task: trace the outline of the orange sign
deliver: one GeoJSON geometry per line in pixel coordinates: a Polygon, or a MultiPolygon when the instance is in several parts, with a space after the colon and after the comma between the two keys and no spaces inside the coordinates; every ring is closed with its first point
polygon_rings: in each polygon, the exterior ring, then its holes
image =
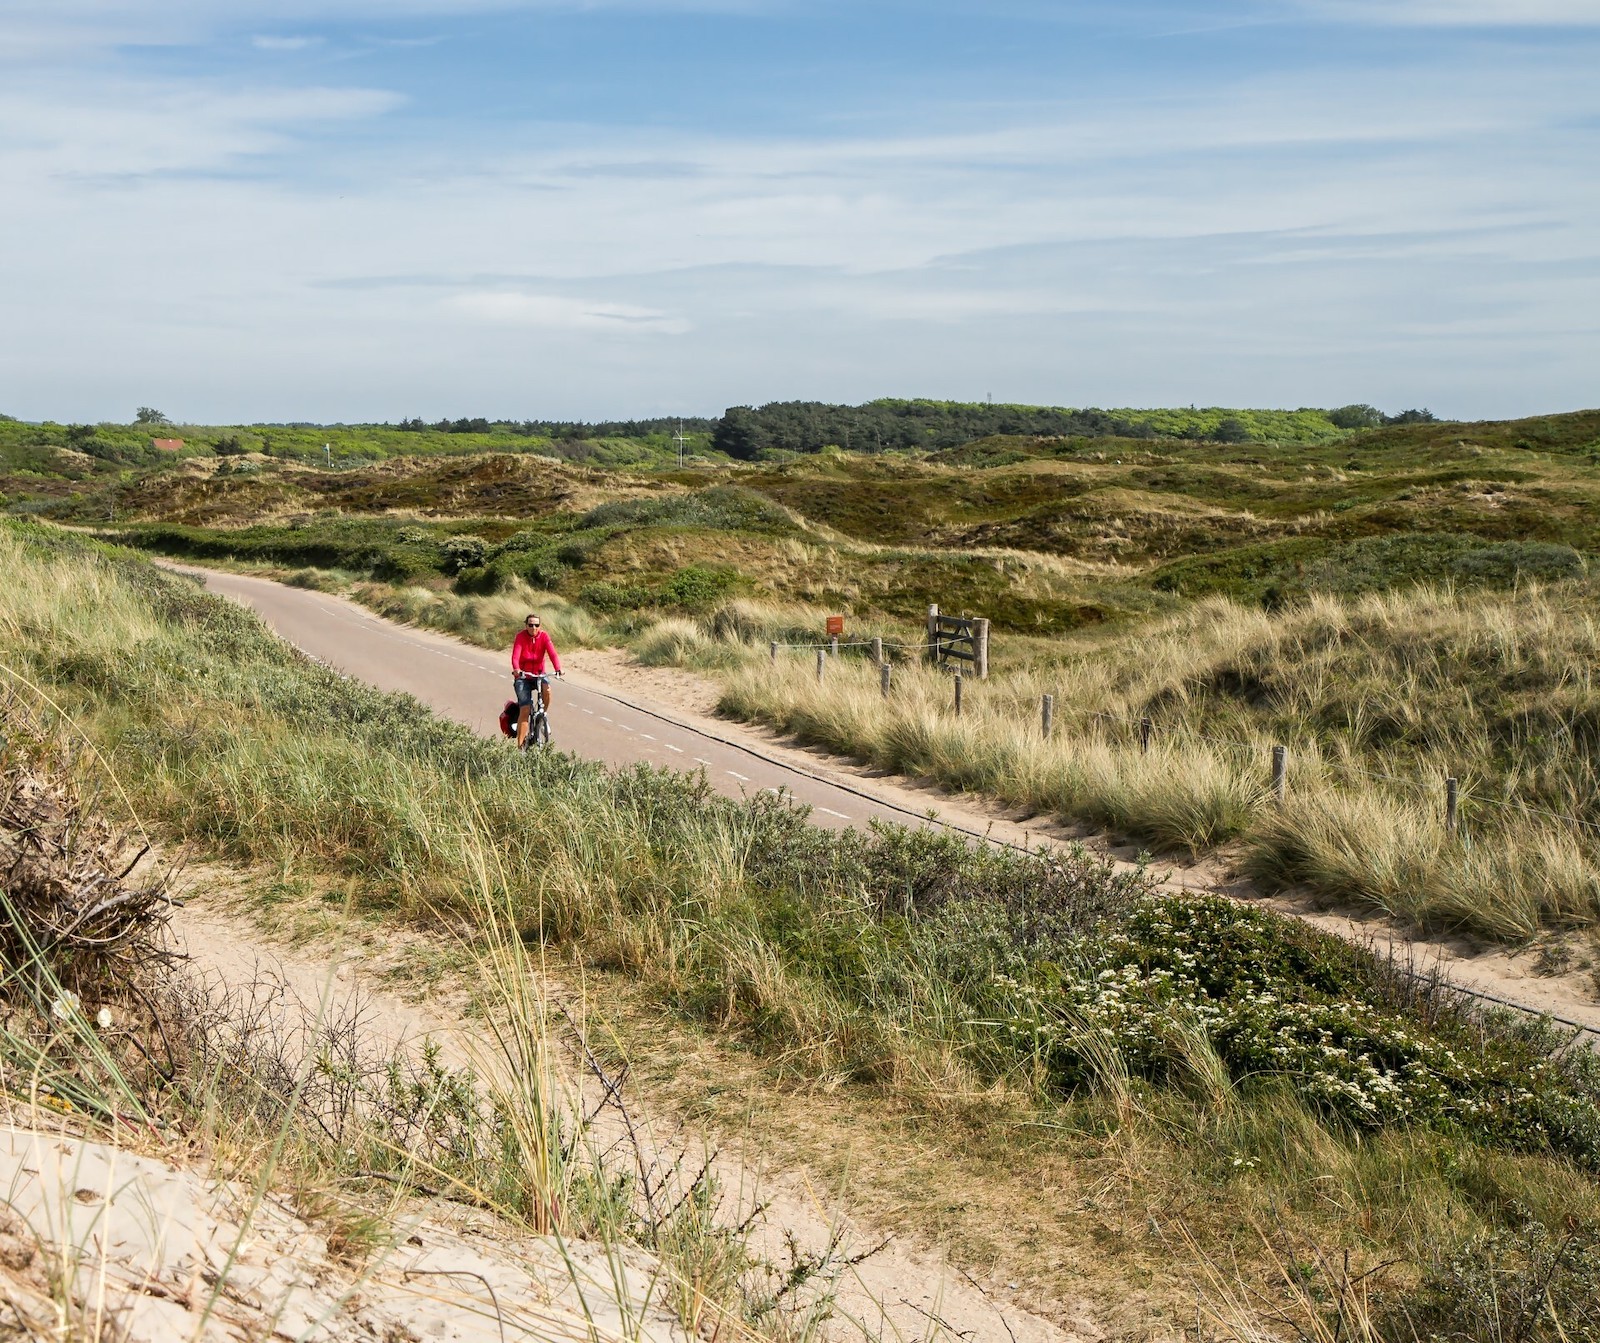
{"type": "Polygon", "coordinates": [[[844,632],[844,616],[827,616],[826,621],[826,633],[830,638],[842,636],[844,632]]]}

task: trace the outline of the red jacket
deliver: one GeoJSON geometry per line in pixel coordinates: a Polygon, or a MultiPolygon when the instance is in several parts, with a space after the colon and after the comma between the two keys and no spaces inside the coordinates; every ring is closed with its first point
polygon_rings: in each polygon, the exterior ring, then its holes
{"type": "Polygon", "coordinates": [[[515,635],[511,653],[511,661],[514,672],[523,672],[541,675],[545,673],[545,657],[549,655],[554,671],[558,673],[562,670],[559,657],[547,632],[542,629],[531,635],[525,627],[515,635]]]}

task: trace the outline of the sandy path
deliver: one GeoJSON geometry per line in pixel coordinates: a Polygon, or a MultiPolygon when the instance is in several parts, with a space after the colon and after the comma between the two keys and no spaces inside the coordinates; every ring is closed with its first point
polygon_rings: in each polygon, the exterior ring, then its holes
{"type": "MultiPolygon", "coordinates": [[[[738,1223],[753,1214],[751,1245],[776,1265],[787,1266],[794,1250],[818,1256],[834,1243],[843,1259],[880,1244],[884,1246],[839,1278],[829,1338],[904,1340],[992,1340],[996,1343],[1073,1343],[1100,1338],[1094,1302],[1054,1303],[1070,1330],[1015,1303],[1015,1284],[987,1282],[951,1264],[940,1251],[852,1217],[847,1207],[820,1192],[804,1171],[767,1171],[750,1145],[709,1138],[669,1115],[650,1115],[636,1099],[631,1106],[651,1168],[665,1172],[676,1165],[692,1174],[708,1161],[724,1194],[723,1216],[738,1223]]],[[[237,986],[257,981],[286,986],[286,1009],[339,1013],[358,1001],[367,1039],[390,1053],[419,1048],[424,1037],[437,1040],[453,1067],[482,1065],[489,1050],[484,1029],[461,1014],[466,992],[459,988],[422,1006],[401,999],[378,983],[382,966],[354,936],[312,947],[291,947],[266,934],[248,911],[207,897],[208,879],[226,876],[214,870],[190,877],[188,902],[175,917],[174,930],[200,974],[237,986]]],[[[603,1088],[581,1074],[575,1053],[569,1061],[569,1083],[587,1108],[597,1107],[603,1088]]],[[[595,1122],[602,1149],[625,1137],[620,1118],[604,1110],[595,1122]]]]}

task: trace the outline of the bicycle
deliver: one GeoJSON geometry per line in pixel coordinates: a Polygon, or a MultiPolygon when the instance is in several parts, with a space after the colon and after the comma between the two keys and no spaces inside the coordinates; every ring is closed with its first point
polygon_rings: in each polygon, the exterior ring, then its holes
{"type": "Polygon", "coordinates": [[[529,707],[530,711],[527,734],[520,747],[524,750],[549,744],[551,735],[548,711],[545,706],[545,696],[549,678],[545,674],[519,673],[514,677],[514,681],[526,679],[532,682],[532,692],[529,707]]]}

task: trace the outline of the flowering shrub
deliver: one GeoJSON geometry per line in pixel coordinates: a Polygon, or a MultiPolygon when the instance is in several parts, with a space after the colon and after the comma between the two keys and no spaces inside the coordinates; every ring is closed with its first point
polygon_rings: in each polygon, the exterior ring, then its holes
{"type": "Polygon", "coordinates": [[[1525,1150],[1556,1149],[1600,1169],[1600,1115],[1592,1069],[1564,1060],[1534,1031],[1485,1032],[1458,1010],[1432,1026],[1394,1001],[1375,957],[1301,924],[1217,897],[1146,899],[1118,930],[1079,937],[1063,959],[998,983],[1010,1006],[1006,1026],[1020,1044],[1041,1057],[1060,1086],[1092,1085],[1109,1053],[1119,1056],[1129,1073],[1163,1084],[1182,1080],[1197,1026],[1238,1085],[1286,1078],[1321,1110],[1359,1128],[1411,1122],[1458,1129],[1498,1144],[1525,1150]]]}

